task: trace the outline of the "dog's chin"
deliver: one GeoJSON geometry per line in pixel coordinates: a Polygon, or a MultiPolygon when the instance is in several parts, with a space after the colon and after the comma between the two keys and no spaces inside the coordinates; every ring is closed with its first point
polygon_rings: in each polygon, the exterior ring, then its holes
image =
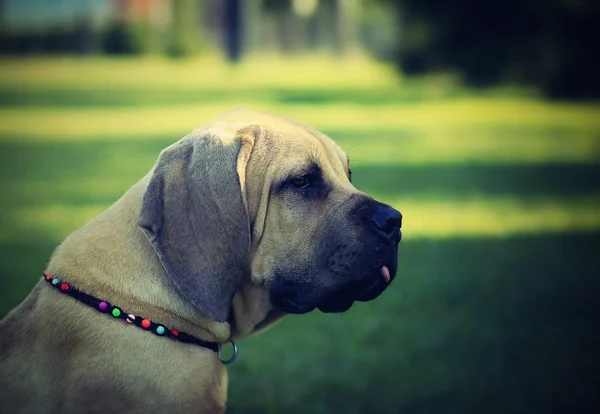
{"type": "Polygon", "coordinates": [[[271,302],[274,307],[279,310],[289,314],[302,314],[310,312],[316,308],[325,313],[340,313],[349,310],[356,301],[363,302],[371,301],[381,295],[388,285],[388,284],[381,279],[378,278],[374,279],[367,279],[344,286],[332,292],[323,299],[315,303],[308,301],[304,302],[299,300],[298,295],[293,299],[286,295],[271,295],[271,302]]]}
{"type": "Polygon", "coordinates": [[[333,301],[327,301],[319,305],[318,308],[321,312],[326,313],[341,313],[346,311],[350,309],[354,303],[354,300],[335,300],[333,301]]]}
{"type": "Polygon", "coordinates": [[[353,304],[355,300],[341,299],[328,300],[316,305],[303,303],[299,303],[284,297],[271,300],[272,305],[278,310],[290,314],[301,314],[308,313],[318,308],[321,312],[328,313],[339,313],[347,311],[353,304]]]}
{"type": "Polygon", "coordinates": [[[271,303],[274,308],[280,311],[290,314],[300,314],[309,313],[317,307],[311,304],[297,302],[291,299],[284,296],[275,296],[271,295],[271,303]]]}
{"type": "Polygon", "coordinates": [[[370,301],[378,297],[387,288],[387,284],[380,280],[376,279],[374,280],[370,280],[362,281],[350,287],[347,287],[334,292],[318,305],[318,309],[325,313],[337,313],[344,312],[351,308],[355,301],[364,302],[370,301]]]}

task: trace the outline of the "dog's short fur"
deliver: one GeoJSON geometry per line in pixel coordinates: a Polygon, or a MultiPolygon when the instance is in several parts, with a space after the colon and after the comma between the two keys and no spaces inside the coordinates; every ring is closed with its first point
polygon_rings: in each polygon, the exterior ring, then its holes
{"type": "MultiPolygon", "coordinates": [[[[348,157],[329,137],[297,122],[249,110],[233,110],[162,151],[153,170],[107,210],[68,237],[55,251],[46,270],[85,292],[107,300],[125,310],[210,341],[225,343],[231,338],[240,339],[269,326],[288,313],[305,313],[317,308],[325,312],[345,312],[354,302],[374,299],[389,285],[383,266],[395,277],[401,215],[390,207],[377,202],[351,185],[348,157]]],[[[0,323],[0,411],[4,413],[127,412],[151,413],[166,412],[223,412],[226,402],[227,374],[215,351],[159,337],[102,314],[40,281],[28,297],[0,323]]]]}

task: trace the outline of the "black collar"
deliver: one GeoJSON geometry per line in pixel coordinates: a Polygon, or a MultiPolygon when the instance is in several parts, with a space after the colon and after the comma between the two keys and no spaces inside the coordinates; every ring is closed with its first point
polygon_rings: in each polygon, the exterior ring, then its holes
{"type": "MultiPolygon", "coordinates": [[[[108,301],[100,299],[79,290],[55,276],[48,273],[44,272],[43,277],[49,284],[61,292],[73,297],[78,300],[92,307],[102,313],[108,314],[117,319],[123,319],[128,323],[135,325],[158,336],[164,336],[185,343],[197,345],[211,350],[218,353],[220,358],[221,350],[221,344],[216,342],[211,342],[200,339],[186,333],[175,330],[154,322],[149,319],[130,314],[120,308],[109,303],[108,301]]],[[[234,341],[230,340],[233,347],[233,356],[227,360],[221,360],[224,364],[228,364],[235,359],[237,352],[237,348],[234,341]]]]}

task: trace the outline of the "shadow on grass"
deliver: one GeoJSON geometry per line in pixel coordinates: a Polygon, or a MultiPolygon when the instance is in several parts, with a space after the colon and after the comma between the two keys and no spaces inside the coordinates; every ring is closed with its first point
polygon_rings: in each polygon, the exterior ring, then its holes
{"type": "MultiPolygon", "coordinates": [[[[120,197],[124,191],[140,179],[151,169],[161,150],[173,141],[165,139],[131,140],[99,141],[75,143],[39,143],[8,141],[0,141],[0,190],[5,196],[5,205],[37,205],[52,202],[67,204],[99,203],[108,205],[120,197]]],[[[356,163],[353,167],[354,184],[361,190],[381,197],[416,196],[430,195],[442,199],[462,198],[467,195],[490,196],[507,196],[523,199],[542,197],[564,197],[594,195],[600,192],[600,164],[471,165],[467,164],[377,165],[356,163]]]]}
{"type": "Polygon", "coordinates": [[[60,243],[46,238],[40,237],[26,244],[4,244],[0,245],[0,260],[2,264],[0,271],[0,276],[4,282],[0,294],[0,317],[4,317],[10,310],[18,305],[29,293],[33,287],[39,280],[51,255],[55,248],[60,243]]]}
{"type": "Polygon", "coordinates": [[[591,165],[575,164],[509,165],[470,165],[466,164],[438,165],[418,165],[414,166],[398,165],[358,165],[352,166],[355,185],[362,190],[382,195],[392,194],[396,195],[427,194],[457,197],[468,194],[474,194],[484,196],[508,196],[519,198],[554,196],[564,197],[589,195],[600,191],[600,164],[591,165]]]}
{"type": "Polygon", "coordinates": [[[333,103],[352,103],[364,105],[399,104],[409,104],[429,101],[433,97],[439,100],[473,95],[465,89],[451,89],[431,91],[424,93],[424,89],[414,86],[405,86],[401,89],[334,89],[330,90],[316,89],[299,90],[279,88],[268,88],[233,90],[228,91],[222,88],[212,89],[203,88],[199,89],[175,90],[171,88],[142,88],[94,89],[74,87],[70,89],[58,88],[29,89],[23,88],[9,88],[5,87],[0,88],[0,107],[27,107],[31,106],[62,107],[116,107],[195,104],[206,102],[234,101],[243,101],[251,98],[255,101],[259,100],[284,104],[302,104],[325,105],[333,103]]]}
{"type": "MultiPolygon", "coordinates": [[[[600,249],[600,234],[570,234],[520,237],[501,239],[465,239],[409,241],[402,243],[400,273],[387,292],[375,301],[357,304],[345,314],[312,314],[291,316],[269,331],[241,342],[239,359],[230,367],[229,413],[423,413],[598,412],[597,385],[600,378],[597,362],[600,340],[597,328],[600,322],[599,285],[597,281],[597,253],[600,249]]],[[[37,238],[24,246],[0,246],[1,275],[3,282],[1,315],[22,300],[37,280],[54,246],[52,241],[37,238]]]]}
{"type": "Polygon", "coordinates": [[[230,413],[331,413],[427,413],[598,412],[597,385],[600,378],[597,362],[600,340],[597,328],[600,321],[599,286],[597,282],[597,253],[600,249],[600,234],[540,236],[483,240],[472,239],[410,242],[403,245],[399,278],[381,298],[366,304],[357,304],[343,316],[314,314],[291,317],[270,331],[241,343],[240,359],[230,368],[230,413]]]}

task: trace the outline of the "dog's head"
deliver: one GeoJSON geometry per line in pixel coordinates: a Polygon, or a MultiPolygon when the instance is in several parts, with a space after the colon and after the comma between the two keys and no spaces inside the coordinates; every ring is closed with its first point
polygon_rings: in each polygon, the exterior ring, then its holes
{"type": "Polygon", "coordinates": [[[182,139],[161,153],[143,200],[140,221],[172,281],[182,296],[216,321],[227,321],[233,298],[244,277],[254,288],[265,290],[270,306],[286,313],[305,313],[317,308],[325,312],[344,312],[356,301],[371,301],[383,292],[396,275],[401,222],[401,213],[357,190],[352,184],[348,156],[330,138],[311,128],[293,121],[249,110],[237,110],[225,114],[214,122],[182,139]]]}

